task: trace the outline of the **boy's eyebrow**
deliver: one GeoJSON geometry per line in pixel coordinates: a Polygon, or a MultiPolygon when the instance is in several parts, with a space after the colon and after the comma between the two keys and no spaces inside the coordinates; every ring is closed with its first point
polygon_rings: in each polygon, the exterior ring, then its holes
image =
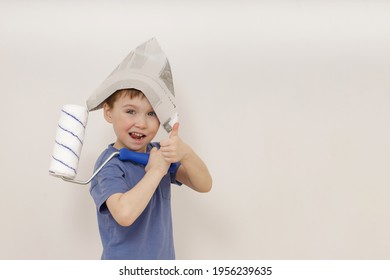
{"type": "MultiPolygon", "coordinates": [[[[139,106],[129,103],[122,105],[122,107],[123,109],[129,107],[137,109],[139,108],[139,106]]],[[[155,111],[152,107],[150,110],[151,112],[155,112],[155,111]]]]}
{"type": "Polygon", "coordinates": [[[122,108],[130,107],[134,107],[137,108],[137,106],[133,104],[128,103],[123,105],[122,104],[122,108]]]}

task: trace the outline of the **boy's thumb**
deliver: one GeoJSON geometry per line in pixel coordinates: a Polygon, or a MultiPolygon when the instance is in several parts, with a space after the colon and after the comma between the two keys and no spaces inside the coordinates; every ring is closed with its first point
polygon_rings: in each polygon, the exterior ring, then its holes
{"type": "Polygon", "coordinates": [[[174,136],[178,136],[179,132],[178,133],[179,127],[179,123],[177,122],[173,125],[171,133],[169,138],[172,138],[174,136]]]}

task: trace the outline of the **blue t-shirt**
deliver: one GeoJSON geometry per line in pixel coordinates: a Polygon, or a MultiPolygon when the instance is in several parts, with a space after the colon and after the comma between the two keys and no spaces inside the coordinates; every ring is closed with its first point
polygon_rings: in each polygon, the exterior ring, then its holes
{"type": "MultiPolygon", "coordinates": [[[[175,259],[171,209],[171,183],[181,185],[175,178],[176,174],[169,173],[164,176],[144,211],[131,226],[125,227],[118,224],[113,217],[107,207],[105,202],[110,196],[116,193],[125,193],[135,186],[145,176],[145,166],[129,161],[122,161],[117,157],[113,157],[103,168],[91,182],[90,192],[97,206],[97,215],[99,230],[103,247],[102,259],[139,259],[143,260],[152,259],[175,259]]],[[[96,162],[95,169],[101,165],[112,153],[118,151],[111,144],[100,156],[96,162]]],[[[148,145],[147,152],[154,146],[159,147],[158,143],[153,143],[148,145]]]]}

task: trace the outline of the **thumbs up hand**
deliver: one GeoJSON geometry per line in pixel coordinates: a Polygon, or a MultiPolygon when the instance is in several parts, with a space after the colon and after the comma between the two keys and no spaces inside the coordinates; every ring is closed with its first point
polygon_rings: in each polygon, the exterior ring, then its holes
{"type": "Polygon", "coordinates": [[[184,143],[179,136],[179,123],[175,123],[170,134],[168,139],[162,140],[160,143],[160,149],[164,158],[167,162],[172,163],[178,162],[182,160],[188,154],[189,146],[184,143]]]}

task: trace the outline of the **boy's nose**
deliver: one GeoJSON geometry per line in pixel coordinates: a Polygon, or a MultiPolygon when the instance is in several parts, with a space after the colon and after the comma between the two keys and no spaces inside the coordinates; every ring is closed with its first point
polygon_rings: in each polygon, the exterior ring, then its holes
{"type": "Polygon", "coordinates": [[[140,114],[136,120],[136,121],[135,125],[138,127],[139,127],[143,128],[146,127],[146,118],[144,116],[140,116],[140,114]]]}

